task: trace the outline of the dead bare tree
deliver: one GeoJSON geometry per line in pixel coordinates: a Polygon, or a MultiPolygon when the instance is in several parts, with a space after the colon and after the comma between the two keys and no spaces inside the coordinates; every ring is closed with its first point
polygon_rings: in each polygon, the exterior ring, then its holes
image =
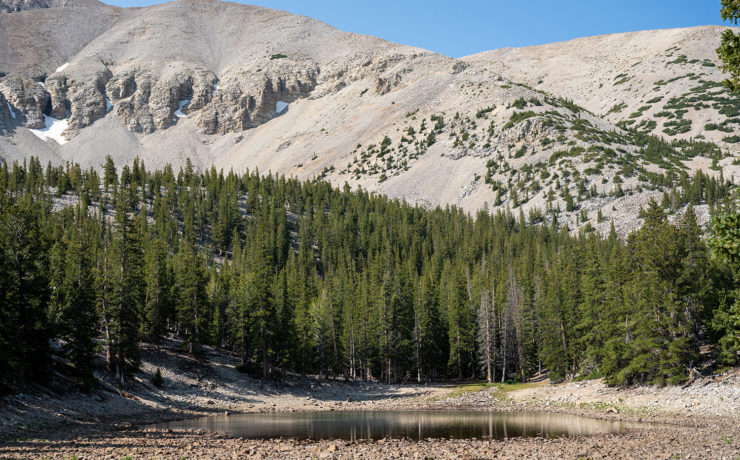
{"type": "Polygon", "coordinates": [[[478,349],[482,366],[486,371],[487,382],[492,382],[495,377],[495,370],[494,366],[496,334],[495,307],[495,286],[492,286],[491,291],[486,290],[482,291],[480,304],[477,312],[478,326],[478,349]]]}

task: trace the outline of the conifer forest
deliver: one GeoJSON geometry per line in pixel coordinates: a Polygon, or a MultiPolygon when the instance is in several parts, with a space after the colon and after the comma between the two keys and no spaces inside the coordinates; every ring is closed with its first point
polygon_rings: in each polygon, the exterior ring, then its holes
{"type": "Polygon", "coordinates": [[[558,223],[557,212],[526,215],[520,210],[469,215],[454,207],[426,209],[347,187],[338,189],[323,181],[302,181],[250,171],[240,176],[213,169],[198,173],[194,168],[149,170],[137,160],[131,165],[115,165],[109,157],[100,173],[71,164],[42,166],[38,160],[0,166],[0,384],[6,393],[28,382],[46,382],[60,359],[74,367],[80,387],[94,386],[95,355],[102,354],[112,379],[125,385],[139,366],[140,343],[159,343],[169,335],[178,336],[195,357],[205,345],[239,356],[239,370],[254,377],[281,380],[288,374],[340,379],[374,379],[390,383],[476,378],[491,381],[524,381],[547,371],[552,381],[599,377],[614,385],[643,383],[674,384],[687,380],[699,367],[737,365],[740,351],[740,278],[738,194],[731,184],[701,174],[676,176],[673,191],[643,208],[644,225],[626,237],[583,230],[576,234],[558,223]],[[712,216],[706,230],[698,226],[693,204],[709,203],[712,216]]]}

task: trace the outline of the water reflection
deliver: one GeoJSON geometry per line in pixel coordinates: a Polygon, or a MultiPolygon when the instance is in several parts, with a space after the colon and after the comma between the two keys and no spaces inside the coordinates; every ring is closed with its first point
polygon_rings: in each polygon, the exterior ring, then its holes
{"type": "Polygon", "coordinates": [[[515,413],[451,410],[424,410],[420,411],[347,411],[274,413],[213,416],[159,424],[156,428],[183,429],[204,429],[239,437],[264,439],[282,437],[306,439],[342,439],[347,440],[370,439],[381,439],[386,437],[418,439],[433,438],[456,438],[504,439],[515,437],[554,436],[572,436],[622,432],[629,427],[624,422],[597,420],[565,414],[537,413],[515,413]]]}

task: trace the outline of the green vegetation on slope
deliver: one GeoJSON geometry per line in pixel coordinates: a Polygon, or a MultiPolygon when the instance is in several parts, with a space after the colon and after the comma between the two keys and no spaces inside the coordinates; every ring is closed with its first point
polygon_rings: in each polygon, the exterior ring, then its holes
{"type": "MultiPolygon", "coordinates": [[[[285,371],[396,381],[460,377],[526,380],[545,366],[553,379],[602,375],[611,383],[681,382],[699,358],[699,345],[716,346],[722,364],[736,363],[737,312],[729,308],[738,298],[735,259],[712,259],[690,207],[676,224],[669,224],[662,208],[653,202],[645,211],[645,225],[623,242],[613,233],[605,238],[592,231],[572,237],[566,229],[538,225],[508,213],[467,215],[455,207],[427,210],[359,191],[338,190],[323,182],[306,182],[251,173],[195,172],[190,165],[176,173],[170,168],[149,172],[137,161],[118,170],[109,158],[102,175],[75,165],[42,168],[35,158],[27,165],[0,166],[0,381],[9,392],[30,381],[44,382],[61,359],[70,364],[83,387],[92,383],[93,357],[98,345],[105,349],[110,373],[123,385],[137,371],[140,341],[158,342],[169,332],[181,336],[195,356],[203,344],[230,350],[242,357],[241,371],[277,379],[285,371]],[[53,194],[76,197],[76,205],[57,209],[52,207],[53,194]]],[[[690,201],[705,201],[710,188],[703,177],[676,194],[690,201]]],[[[724,248],[738,236],[716,224],[724,248]]]]}

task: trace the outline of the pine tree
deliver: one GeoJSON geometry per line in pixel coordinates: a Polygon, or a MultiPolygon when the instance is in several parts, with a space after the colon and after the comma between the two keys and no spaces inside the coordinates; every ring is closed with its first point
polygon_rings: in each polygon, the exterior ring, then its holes
{"type": "Polygon", "coordinates": [[[449,359],[449,365],[452,371],[457,375],[458,379],[462,379],[466,370],[471,363],[468,359],[473,348],[475,329],[465,276],[460,267],[451,267],[449,274],[449,283],[447,303],[447,312],[450,350],[449,359]]]}
{"type": "Polygon", "coordinates": [[[294,310],[295,296],[289,285],[286,270],[282,270],[274,278],[272,286],[272,296],[275,307],[275,339],[272,347],[274,356],[274,363],[281,368],[285,377],[285,370],[291,366],[294,352],[296,332],[295,327],[295,315],[294,310]]]}
{"type": "Polygon", "coordinates": [[[128,208],[120,195],[116,204],[116,212],[111,240],[107,256],[106,278],[102,287],[106,294],[104,318],[108,323],[109,366],[115,378],[122,384],[138,369],[140,362],[138,345],[139,337],[139,314],[143,298],[141,275],[141,246],[128,214],[128,208]]]}
{"type": "Polygon", "coordinates": [[[276,312],[272,294],[272,259],[267,240],[263,235],[256,241],[250,255],[250,269],[246,275],[246,282],[245,303],[242,307],[246,309],[245,317],[249,317],[249,333],[254,344],[258,360],[261,364],[261,377],[266,378],[270,369],[270,353],[275,331],[276,312]]]}
{"type": "MultiPolygon", "coordinates": [[[[731,75],[724,83],[731,91],[736,92],[740,89],[740,51],[740,35],[736,34],[732,29],[726,29],[722,34],[720,46],[716,50],[718,56],[722,62],[722,71],[731,75]]],[[[740,4],[735,0],[722,0],[721,16],[723,20],[729,20],[736,25],[740,19],[740,4]]]]}
{"type": "Polygon", "coordinates": [[[522,290],[518,283],[512,266],[508,266],[508,273],[506,297],[506,302],[503,307],[499,322],[499,326],[501,333],[501,340],[500,351],[502,374],[501,382],[504,382],[512,365],[517,365],[519,356],[518,350],[521,350],[521,341],[517,325],[520,323],[517,319],[522,308],[523,296],[522,290]]]}
{"type": "Polygon", "coordinates": [[[413,341],[414,349],[414,359],[416,366],[417,381],[433,380],[444,363],[444,351],[441,346],[445,339],[443,332],[444,328],[439,309],[439,288],[432,274],[428,273],[421,277],[419,285],[419,292],[416,299],[414,313],[413,341]]]}
{"type": "Polygon", "coordinates": [[[115,185],[118,181],[118,179],[115,165],[111,156],[107,154],[106,159],[104,167],[104,188],[107,193],[111,184],[115,185]]]}
{"type": "Polygon", "coordinates": [[[45,252],[37,218],[31,208],[17,204],[10,204],[2,209],[0,217],[0,303],[0,377],[0,391],[14,384],[27,382],[33,380],[44,380],[48,372],[48,328],[45,310],[49,295],[45,266],[45,252]]]}
{"type": "Polygon", "coordinates": [[[171,268],[167,262],[168,256],[166,243],[152,231],[148,234],[148,241],[144,258],[144,272],[145,294],[143,306],[141,336],[145,337],[148,342],[159,343],[166,333],[168,326],[168,321],[172,316],[172,307],[170,288],[174,282],[171,268]]]}
{"type": "MultiPolygon", "coordinates": [[[[643,228],[629,236],[628,246],[634,267],[638,267],[626,287],[626,302],[635,313],[628,326],[631,330],[632,340],[627,350],[627,365],[616,374],[616,380],[622,383],[677,383],[687,378],[686,369],[698,356],[698,346],[694,340],[691,319],[698,306],[697,298],[682,296],[680,282],[688,261],[693,266],[701,255],[693,249],[690,257],[686,259],[688,246],[697,247],[698,234],[692,210],[684,223],[684,231],[668,224],[666,216],[658,204],[651,200],[645,214],[645,222],[643,228]]],[[[690,267],[691,277],[702,276],[703,267],[690,267]]]]}
{"type": "Polygon", "coordinates": [[[570,332],[571,316],[566,303],[566,293],[567,289],[565,279],[567,265],[564,265],[560,256],[550,269],[544,302],[543,315],[542,320],[544,324],[543,331],[542,358],[550,373],[551,380],[562,380],[570,377],[572,373],[571,363],[573,362],[572,347],[570,341],[571,334],[570,332]]]}
{"type": "MultiPolygon", "coordinates": [[[[52,353],[66,356],[83,383],[92,381],[92,358],[101,337],[112,374],[123,384],[137,369],[140,338],[155,343],[170,332],[178,335],[195,352],[202,343],[240,352],[243,363],[238,369],[265,377],[288,370],[349,378],[377,378],[390,383],[407,379],[432,380],[443,374],[460,377],[517,378],[524,381],[545,366],[553,380],[602,375],[609,384],[674,383],[685,380],[697,363],[699,342],[718,346],[717,362],[731,364],[738,362],[738,284],[736,201],[726,204],[715,219],[711,261],[691,206],[674,226],[654,202],[644,211],[645,225],[622,242],[613,223],[607,238],[592,232],[572,236],[553,219],[548,226],[540,225],[537,213],[481,212],[473,217],[456,208],[426,210],[364,192],[334,189],[325,182],[307,182],[249,173],[239,177],[211,171],[197,172],[191,162],[176,178],[171,167],[149,173],[140,161],[122,167],[120,184],[115,178],[115,163],[107,162],[110,195],[101,194],[93,171],[85,172],[76,164],[46,167],[45,177],[37,158],[26,163],[0,166],[0,380],[3,392],[27,381],[42,382],[52,353]],[[52,209],[49,188],[61,184],[79,195],[76,208],[52,209]],[[88,202],[98,193],[97,217],[87,215],[88,202]],[[49,350],[49,339],[58,339],[63,348],[49,350]],[[114,214],[105,202],[109,195],[116,207],[114,214]],[[238,205],[240,199],[247,201],[246,214],[238,205]]],[[[669,198],[674,209],[691,200],[717,202],[729,192],[726,184],[701,174],[683,175],[669,198]]],[[[588,194],[584,181],[576,178],[580,195],[588,194]]]]}
{"type": "Polygon", "coordinates": [[[715,260],[727,265],[724,287],[719,289],[727,292],[723,297],[712,319],[712,326],[720,346],[719,358],[724,364],[732,365],[740,362],[740,212],[738,212],[738,200],[740,200],[740,189],[736,189],[736,197],[730,198],[719,214],[712,218],[712,236],[709,241],[715,260]]]}
{"type": "Polygon", "coordinates": [[[175,275],[175,284],[177,297],[177,316],[179,326],[187,344],[189,353],[193,354],[198,353],[201,343],[208,340],[208,323],[210,310],[206,293],[206,270],[203,261],[192,244],[184,244],[178,252],[175,275]]]}
{"type": "Polygon", "coordinates": [[[63,349],[75,369],[82,387],[89,388],[94,381],[93,370],[96,347],[95,338],[96,334],[97,312],[95,306],[95,289],[92,269],[96,251],[88,246],[88,242],[94,241],[94,225],[88,218],[79,204],[75,212],[74,220],[70,226],[63,258],[63,270],[52,287],[54,291],[53,300],[57,332],[65,343],[63,349]]]}
{"type": "Polygon", "coordinates": [[[576,326],[576,332],[578,336],[578,346],[583,355],[583,366],[587,367],[581,370],[586,373],[598,372],[601,358],[601,353],[608,336],[603,335],[605,330],[602,326],[604,321],[602,317],[605,311],[605,286],[597,247],[591,239],[588,249],[584,254],[583,267],[583,272],[580,283],[583,295],[577,308],[579,320],[576,326]]]}

